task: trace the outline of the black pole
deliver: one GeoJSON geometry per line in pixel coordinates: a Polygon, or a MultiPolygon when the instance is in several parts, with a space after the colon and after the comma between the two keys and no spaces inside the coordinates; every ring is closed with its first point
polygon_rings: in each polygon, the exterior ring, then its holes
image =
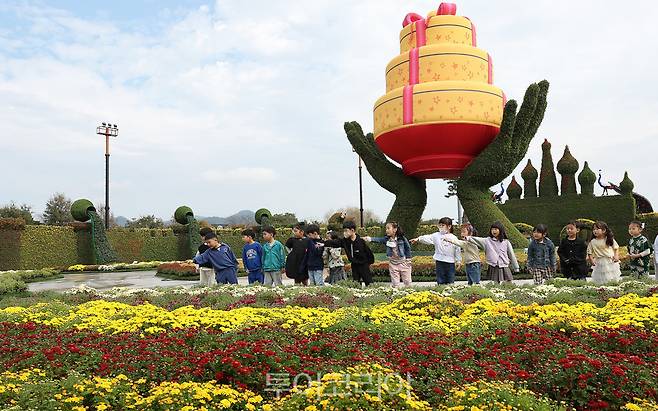
{"type": "Polygon", "coordinates": [[[364,218],[363,197],[362,176],[362,164],[360,156],[359,157],[359,161],[358,165],[359,173],[359,183],[360,205],[360,226],[363,227],[364,218]]]}
{"type": "Polygon", "coordinates": [[[109,230],[109,157],[110,157],[109,153],[105,155],[106,159],[106,174],[105,183],[106,187],[105,194],[105,228],[109,230]]]}

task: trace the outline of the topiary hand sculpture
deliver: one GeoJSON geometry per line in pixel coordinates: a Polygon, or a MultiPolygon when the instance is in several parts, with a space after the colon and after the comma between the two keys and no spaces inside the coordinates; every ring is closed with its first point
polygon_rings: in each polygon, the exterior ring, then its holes
{"type": "Polygon", "coordinates": [[[485,148],[466,168],[458,181],[457,187],[458,197],[471,223],[482,233],[487,233],[490,226],[494,221],[500,221],[504,224],[510,240],[515,247],[527,246],[527,240],[513,225],[497,206],[491,201],[489,188],[497,184],[510,175],[526,154],[530,142],[535,135],[543,119],[547,104],[546,99],[549,86],[549,82],[545,80],[535,84],[531,84],[526,91],[522,105],[517,114],[517,103],[513,100],[508,101],[505,107],[499,133],[490,145],[485,148]]]}
{"type": "Polygon", "coordinates": [[[426,184],[425,180],[407,176],[403,173],[402,169],[391,163],[377,147],[372,133],[364,134],[360,125],[356,122],[345,122],[344,128],[351,145],[364,162],[370,174],[379,185],[397,196],[386,221],[395,221],[399,223],[409,238],[413,237],[416,232],[427,202],[426,184]]]}

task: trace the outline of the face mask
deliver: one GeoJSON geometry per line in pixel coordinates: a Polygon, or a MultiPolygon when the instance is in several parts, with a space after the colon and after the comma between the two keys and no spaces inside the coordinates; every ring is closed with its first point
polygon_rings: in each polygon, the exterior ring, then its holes
{"type": "Polygon", "coordinates": [[[351,234],[347,232],[342,233],[344,234],[344,238],[350,238],[351,236],[351,234]]]}
{"type": "Polygon", "coordinates": [[[444,228],[443,228],[438,231],[442,234],[447,234],[448,232],[448,230],[444,228]]]}

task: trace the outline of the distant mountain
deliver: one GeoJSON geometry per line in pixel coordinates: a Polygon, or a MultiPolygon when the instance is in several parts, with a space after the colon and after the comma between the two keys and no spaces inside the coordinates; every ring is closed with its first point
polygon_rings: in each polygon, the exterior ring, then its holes
{"type": "Polygon", "coordinates": [[[123,227],[125,227],[129,220],[127,217],[121,216],[119,216],[115,218],[115,222],[118,226],[123,227]]]}
{"type": "Polygon", "coordinates": [[[242,210],[237,213],[232,215],[228,217],[218,217],[214,216],[212,217],[198,216],[196,217],[198,221],[204,220],[213,225],[219,225],[256,224],[255,217],[255,212],[248,210],[242,210]]]}

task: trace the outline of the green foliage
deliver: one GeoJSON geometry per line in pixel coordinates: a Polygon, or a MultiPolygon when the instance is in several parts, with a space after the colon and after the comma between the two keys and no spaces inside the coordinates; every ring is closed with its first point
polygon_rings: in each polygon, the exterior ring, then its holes
{"type": "Polygon", "coordinates": [[[622,195],[632,195],[634,184],[630,179],[628,175],[628,172],[625,172],[624,177],[623,179],[619,185],[622,195]]]}
{"type": "MultiPolygon", "coordinates": [[[[271,225],[272,223],[268,221],[272,218],[272,214],[269,210],[265,208],[261,208],[255,212],[255,219],[258,225],[271,225]]],[[[292,223],[295,224],[296,222],[292,223]]]]}
{"type": "Polygon", "coordinates": [[[520,222],[516,222],[518,223],[514,223],[515,228],[524,235],[524,236],[529,237],[532,235],[534,228],[532,225],[526,223],[520,222]]]}
{"type": "Polygon", "coordinates": [[[92,202],[86,199],[77,199],[70,207],[72,216],[76,221],[85,222],[90,220],[89,211],[95,212],[96,210],[92,202]]]}
{"type": "Polygon", "coordinates": [[[528,87],[522,104],[517,114],[517,103],[513,100],[508,101],[505,107],[499,134],[490,145],[481,152],[469,165],[464,171],[458,183],[458,196],[471,223],[481,232],[486,232],[493,221],[499,221],[505,226],[511,242],[517,247],[524,247],[527,241],[502,211],[491,201],[489,189],[510,175],[526,154],[530,142],[535,135],[542,121],[546,107],[546,101],[549,84],[545,80],[537,84],[533,84],[528,87]]]}
{"type": "Polygon", "coordinates": [[[396,196],[394,203],[385,221],[397,221],[403,229],[410,237],[414,236],[427,202],[426,184],[425,180],[406,176],[400,168],[390,162],[378,148],[371,133],[364,135],[362,128],[357,122],[347,122],[344,126],[347,137],[354,149],[364,162],[368,171],[379,185],[396,196]]]}
{"type": "Polygon", "coordinates": [[[628,240],[627,224],[635,218],[635,203],[633,197],[621,196],[592,197],[585,195],[573,195],[565,197],[542,197],[519,200],[510,200],[498,207],[512,220],[525,222],[532,225],[545,224],[549,227],[550,232],[556,233],[571,220],[582,218],[606,221],[611,227],[620,245],[628,240]]]}
{"type": "Polygon", "coordinates": [[[43,215],[43,220],[45,224],[52,225],[61,225],[72,221],[71,208],[71,200],[62,193],[55,193],[49,200],[46,205],[43,215]]]}
{"type": "Polygon", "coordinates": [[[94,250],[95,262],[97,264],[105,264],[117,261],[118,258],[116,253],[109,242],[108,238],[107,238],[103,222],[98,214],[94,211],[89,211],[92,230],[92,245],[94,250]]]}
{"type": "Polygon", "coordinates": [[[200,230],[200,226],[194,217],[188,215],[188,229],[189,251],[188,258],[192,258],[197,252],[199,247],[202,243],[202,240],[199,234],[200,230]]]}
{"type": "Polygon", "coordinates": [[[645,229],[644,227],[643,233],[652,243],[658,235],[658,213],[654,212],[655,213],[649,213],[641,214],[636,217],[645,224],[645,229]]]}
{"type": "Polygon", "coordinates": [[[596,175],[590,168],[587,161],[585,161],[583,169],[578,176],[578,181],[581,187],[581,194],[585,195],[594,196],[594,185],[596,182],[596,175]]]}
{"type": "Polygon", "coordinates": [[[539,175],[537,170],[532,164],[530,159],[528,159],[528,163],[521,173],[521,177],[523,178],[524,182],[524,190],[523,188],[524,198],[537,197],[537,180],[539,175]]]}
{"type": "Polygon", "coordinates": [[[22,232],[25,228],[25,224],[23,220],[19,218],[0,218],[0,270],[12,270],[20,268],[20,247],[22,232]]]}
{"type": "Polygon", "coordinates": [[[572,155],[569,150],[568,146],[565,146],[563,157],[557,162],[557,170],[561,175],[561,195],[566,195],[577,194],[577,190],[575,180],[575,175],[579,168],[579,163],[572,155]]]}
{"type": "Polygon", "coordinates": [[[281,213],[279,214],[273,214],[268,223],[275,227],[292,227],[300,221],[294,213],[281,213]]]}
{"type": "MultiPolygon", "coordinates": [[[[588,219],[583,218],[575,219],[579,229],[578,237],[588,242],[592,239],[593,234],[592,231],[593,225],[595,221],[588,219]]],[[[560,238],[563,238],[567,236],[566,229],[566,224],[560,232],[560,238]]]]}
{"type": "Polygon", "coordinates": [[[20,238],[20,264],[19,269],[36,269],[46,267],[66,266],[75,264],[79,262],[79,258],[77,252],[77,243],[76,234],[72,226],[26,226],[20,238]]]}
{"type": "Polygon", "coordinates": [[[554,197],[558,195],[558,191],[557,180],[551,153],[550,150],[552,145],[545,139],[542,145],[542,158],[539,185],[539,197],[554,197]]]}
{"type": "Polygon", "coordinates": [[[191,208],[187,206],[180,206],[175,210],[174,217],[175,221],[180,224],[184,225],[188,223],[188,216],[194,216],[193,212],[191,208]]]}
{"type": "Polygon", "coordinates": [[[8,204],[0,207],[0,219],[5,218],[20,218],[24,220],[25,224],[36,224],[33,218],[32,213],[31,206],[24,204],[18,206],[12,202],[8,204]]]}
{"type": "Polygon", "coordinates": [[[522,189],[521,187],[516,180],[514,176],[513,176],[511,181],[507,188],[507,194],[510,199],[520,199],[522,194],[522,189]]]}
{"type": "Polygon", "coordinates": [[[164,228],[164,224],[162,219],[158,218],[153,215],[145,215],[138,218],[129,220],[126,225],[127,228],[147,228],[151,229],[160,228],[164,228]]]}

